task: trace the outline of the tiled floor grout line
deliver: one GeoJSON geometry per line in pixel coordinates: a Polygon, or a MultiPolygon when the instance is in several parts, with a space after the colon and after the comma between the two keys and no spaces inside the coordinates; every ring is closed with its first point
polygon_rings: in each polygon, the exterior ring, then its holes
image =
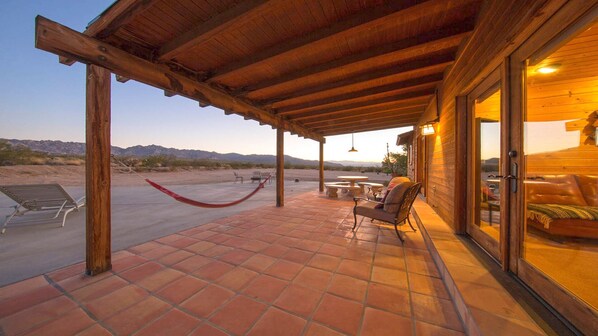
{"type": "MultiPolygon", "coordinates": [[[[274,307],[272,308],[278,309],[290,314],[291,315],[296,316],[300,318],[304,318],[303,316],[297,315],[293,312],[288,311],[283,308],[275,306],[274,302],[270,303],[262,301],[258,299],[257,301],[266,305],[267,306],[263,313],[258,317],[247,331],[246,333],[250,332],[251,330],[260,319],[265,314],[268,309],[269,308],[274,307]]],[[[212,324],[209,319],[216,314],[223,309],[224,306],[233,300],[236,296],[233,296],[224,303],[217,309],[211,313],[208,317],[202,318],[199,320],[205,320],[205,322],[210,322],[208,323],[212,324]]],[[[219,279],[207,281],[204,279],[199,278],[192,274],[187,275],[192,276],[199,279],[200,280],[205,281],[212,285],[224,288],[228,290],[232,290],[230,289],[222,286],[214,282],[219,279]]],[[[233,291],[237,295],[241,295],[246,297],[246,296],[242,291],[248,287],[249,286],[250,286],[253,281],[251,281],[237,291],[233,291]]],[[[324,296],[325,292],[324,290],[322,297],[321,296],[320,301],[310,316],[306,318],[307,322],[311,322],[312,321],[312,317],[324,296]]],[[[180,310],[186,312],[187,312],[187,310],[178,304],[174,305],[173,304],[173,309],[175,306],[180,310]]],[[[290,286],[293,284],[293,280],[297,277],[299,273],[292,278],[294,279],[288,280],[290,286]]],[[[307,261],[304,265],[303,263],[303,269],[306,267],[310,267],[306,264],[308,263],[307,261]]],[[[240,266],[241,268],[242,264],[237,265],[231,264],[231,265],[235,266],[235,268],[240,266]]],[[[274,263],[264,270],[265,271],[274,265],[274,263]]],[[[167,286],[169,284],[165,284],[165,285],[159,288],[160,289],[161,289],[167,286]]],[[[277,258],[277,260],[284,260],[289,261],[285,259],[281,258],[277,258]]],[[[278,239],[278,240],[284,237],[288,237],[290,236],[283,235],[283,236],[278,239]]],[[[211,257],[206,257],[216,260],[220,260],[215,258],[211,257]]],[[[260,252],[250,251],[256,254],[260,252]]],[[[271,243],[271,245],[276,244],[276,240],[275,242],[271,243]]],[[[315,255],[318,252],[316,251],[312,253],[315,255]]],[[[196,255],[202,255],[197,253],[193,252],[196,255]]],[[[183,303],[188,300],[186,300],[181,302],[181,304],[183,303]]],[[[252,300],[256,300],[256,298],[251,298],[252,300]]],[[[288,288],[288,286],[285,286],[284,289],[288,288]]],[[[306,323],[306,327],[310,323],[306,323]]],[[[218,326],[218,330],[222,328],[218,326]]],[[[287,247],[291,248],[288,246],[283,245],[283,246],[287,247]]],[[[228,264],[230,264],[224,261],[221,261],[228,264]]],[[[337,265],[337,270],[340,265],[340,262],[338,267],[337,265]]],[[[330,285],[330,283],[329,282],[327,289],[330,285]]],[[[154,259],[150,259],[148,260],[152,260],[156,261],[154,259]]],[[[260,274],[264,274],[265,273],[258,273],[260,274]]],[[[191,314],[189,314],[193,316],[195,315],[191,314]]],[[[219,232],[217,233],[221,233],[223,232],[219,232]]],[[[283,279],[281,280],[285,280],[287,279],[283,279]]],[[[271,276],[267,274],[266,274],[266,275],[271,276]]],[[[208,231],[210,230],[205,230],[208,231]]],[[[200,241],[202,240],[197,240],[200,241]]],[[[245,250],[248,251],[250,250],[245,250]]],[[[334,272],[333,275],[335,274],[334,272]]],[[[273,277],[276,278],[278,277],[273,277]]],[[[165,314],[161,315],[162,316],[165,314]]]]}
{"type": "MultiPolygon", "coordinates": [[[[301,335],[305,335],[305,333],[309,330],[308,326],[313,322],[314,322],[313,317],[324,299],[324,297],[327,292],[328,287],[329,289],[332,282],[332,279],[336,273],[344,257],[339,257],[341,261],[339,262],[334,271],[330,271],[332,275],[326,287],[322,292],[322,294],[315,307],[308,317],[305,318],[307,322],[302,331],[301,335]]],[[[345,334],[345,333],[331,326],[325,325],[327,327],[331,329],[345,334]]],[[[324,244],[322,244],[314,254],[311,259],[317,254],[324,244]]],[[[308,267],[308,261],[303,268],[308,267]]],[[[320,227],[323,225],[321,224],[318,226],[320,227]]]]}
{"type": "Polygon", "coordinates": [[[415,315],[414,305],[412,293],[409,273],[409,269],[407,260],[408,256],[407,255],[407,251],[405,245],[405,241],[403,241],[402,248],[404,259],[403,257],[406,274],[407,280],[407,288],[408,292],[411,315],[412,336],[413,335],[417,335],[416,332],[416,327],[417,319],[415,315]]]}
{"type": "MultiPolygon", "coordinates": [[[[410,315],[412,323],[412,331],[415,335],[417,320],[414,313],[414,306],[406,252],[408,248],[405,244],[395,245],[382,240],[386,228],[377,226],[375,242],[371,240],[372,233],[366,232],[359,239],[356,230],[350,238],[346,237],[347,222],[353,214],[344,210],[335,213],[343,220],[332,220],[334,216],[329,216],[323,219],[317,214],[301,217],[302,221],[295,221],[284,224],[284,229],[275,233],[268,230],[275,228],[276,224],[265,223],[252,227],[241,227],[238,222],[243,220],[236,217],[233,221],[226,223],[213,223],[231,228],[226,230],[216,230],[212,227],[192,234],[182,234],[183,231],[189,231],[200,226],[170,234],[182,236],[177,240],[163,242],[158,240],[170,235],[150,241],[157,245],[143,252],[134,252],[128,249],[123,250],[134,256],[144,258],[143,262],[121,270],[117,273],[113,272],[111,276],[116,276],[130,285],[138,286],[151,296],[168,304],[170,308],[142,326],[135,333],[139,332],[155,321],[161,318],[176,308],[200,321],[189,333],[195,332],[201,325],[206,324],[223,332],[229,334],[224,328],[208,320],[219,312],[235,298],[242,296],[255,301],[265,306],[264,311],[254,320],[245,333],[250,333],[271,307],[306,321],[301,334],[306,334],[311,324],[316,323],[341,333],[345,333],[326,323],[316,321],[313,318],[327,295],[358,303],[362,305],[361,315],[356,334],[360,334],[365,320],[365,311],[367,307],[367,301],[374,271],[376,256],[381,245],[400,246],[403,256],[407,281],[407,287],[410,303],[410,315]],[[276,279],[281,279],[287,282],[280,293],[284,292],[290,285],[296,285],[316,290],[323,293],[309,316],[305,317],[275,306],[276,298],[270,303],[243,293],[260,276],[270,276],[276,279]],[[240,267],[257,273],[257,275],[238,289],[231,289],[215,282],[227,273],[223,274],[217,279],[212,280],[204,279],[192,273],[200,269],[205,265],[189,272],[174,268],[173,266],[194,256],[201,256],[207,258],[210,262],[217,261],[233,266],[232,270],[240,267]],[[224,246],[249,252],[253,254],[250,258],[258,254],[267,256],[276,260],[263,270],[253,269],[243,265],[249,258],[238,264],[218,259],[221,255],[208,256],[184,248],[202,241],[211,242],[203,238],[195,238],[191,236],[210,231],[211,233],[230,236],[225,240],[214,244],[211,248],[217,246],[224,246]],[[193,296],[202,291],[210,284],[231,291],[235,294],[219,306],[206,317],[199,317],[180,306],[193,296]],[[137,284],[141,279],[133,281],[123,278],[121,274],[149,262],[157,263],[162,269],[147,276],[151,276],[166,269],[170,269],[185,274],[170,281],[151,291],[137,284]],[[179,303],[172,303],[164,299],[156,293],[186,276],[200,280],[207,284],[199,290],[179,303]],[[365,293],[359,301],[328,292],[332,285],[334,276],[341,275],[357,280],[366,282],[366,288],[365,293]],[[356,262],[364,262],[359,252],[350,259],[345,257],[350,249],[360,250],[364,252],[371,253],[369,275],[367,280],[350,275],[337,273],[344,259],[356,262]],[[326,285],[322,290],[294,282],[297,278],[307,267],[330,273],[330,277],[326,285]],[[311,253],[310,258],[304,262],[295,262],[284,258],[290,251],[275,257],[261,253],[264,249],[275,245],[279,245],[291,249],[297,249],[301,251],[311,253]],[[289,280],[284,279],[264,273],[279,261],[285,261],[300,264],[302,268],[289,280]],[[250,241],[255,240],[268,244],[268,247],[257,250],[223,244],[228,240],[234,238],[250,241]],[[333,257],[339,260],[334,269],[316,267],[308,265],[316,255],[324,255],[333,257]],[[261,227],[260,232],[266,232],[279,236],[274,240],[262,240],[245,235],[256,227],[261,227]],[[192,254],[174,263],[166,264],[159,259],[180,251],[188,252],[192,254]],[[339,257],[320,252],[324,244],[333,245],[344,249],[343,255],[339,257]],[[184,238],[189,238],[197,241],[184,247],[179,247],[168,244],[184,238]],[[151,251],[167,246],[175,249],[165,254],[152,254],[151,251]],[[316,250],[311,250],[308,245],[297,245],[301,241],[307,241],[320,244],[316,250]],[[348,241],[342,245],[337,244],[334,237],[348,241]],[[320,224],[304,223],[309,220],[319,220],[320,224]],[[283,244],[278,242],[284,238],[289,239],[283,244]],[[329,235],[327,240],[322,239],[321,235],[329,235]],[[153,257],[145,257],[139,253],[147,254],[153,257]],[[362,247],[358,247],[359,242],[365,243],[362,247]],[[228,233],[236,229],[243,229],[228,233]]],[[[115,332],[92,316],[79,301],[75,300],[70,293],[60,287],[62,293],[84,310],[99,325],[114,334],[115,332]]],[[[279,218],[300,218],[288,212],[282,216],[277,216],[268,210],[267,215],[273,221],[285,222],[279,218]]],[[[78,290],[106,280],[102,279],[75,289],[78,290]]],[[[403,314],[393,312],[383,308],[375,308],[386,312],[403,316],[403,314]]],[[[138,303],[136,302],[118,311],[123,311],[138,303]]],[[[421,293],[424,295],[442,299],[432,294],[421,293]]],[[[49,279],[49,283],[59,286],[56,282],[49,279]]],[[[249,221],[253,223],[256,219],[253,215],[249,221]]],[[[381,254],[392,256],[392,255],[380,251],[381,254]]],[[[106,316],[103,321],[115,315],[106,316]]],[[[305,207],[310,210],[317,207],[305,207]]],[[[449,327],[438,325],[440,327],[450,329],[449,327]]],[[[147,243],[143,243],[132,247],[140,246],[147,243]]],[[[139,303],[148,298],[144,297],[139,303]]],[[[357,229],[361,227],[363,219],[357,229]]],[[[378,267],[389,268],[383,265],[378,267]]],[[[435,323],[425,322],[434,325],[435,323]]]]}
{"type": "MultiPolygon", "coordinates": [[[[166,268],[173,268],[170,266],[161,264],[155,259],[148,258],[140,255],[136,252],[128,250],[131,253],[137,256],[145,258],[147,260],[144,263],[131,267],[114,274],[116,276],[125,281],[130,285],[133,285],[141,288],[145,291],[151,296],[165,303],[171,307],[152,319],[148,321],[146,325],[134,331],[131,335],[133,336],[138,333],[146,327],[176,309],[181,311],[191,316],[195,316],[185,309],[178,304],[169,302],[164,300],[161,296],[157,295],[157,292],[171,284],[179,279],[180,277],[172,281],[167,283],[153,291],[148,290],[142,287],[135,282],[131,282],[129,279],[123,278],[120,274],[136,268],[148,262],[154,262],[166,268]]],[[[139,301],[121,310],[122,311],[127,309],[140,302],[139,301]]],[[[104,321],[119,313],[117,312],[105,318],[104,321]]],[[[154,240],[150,242],[155,242],[159,244],[163,244],[154,240]]],[[[191,274],[185,273],[186,275],[195,277],[191,274]]],[[[112,331],[111,331],[114,336],[118,334],[112,331]]],[[[192,332],[200,326],[199,325],[190,332],[192,332]]],[[[197,319],[205,323],[201,318],[197,319]]],[[[99,323],[101,321],[95,320],[99,323]]],[[[180,302],[183,303],[184,301],[180,302]]]]}
{"type": "MultiPolygon", "coordinates": [[[[222,286],[215,281],[219,279],[210,280],[201,278],[193,274],[194,271],[190,273],[184,271],[178,270],[182,272],[186,275],[197,279],[207,283],[203,288],[185,300],[184,300],[179,303],[172,303],[165,301],[165,302],[173,307],[159,316],[154,321],[165,315],[167,312],[171,311],[175,308],[187,314],[196,318],[204,324],[207,324],[229,335],[231,334],[222,327],[211,322],[210,319],[219,312],[229,303],[235,298],[240,295],[247,297],[241,292],[222,286]],[[192,312],[183,307],[182,304],[188,301],[192,297],[201,292],[209,285],[211,285],[231,291],[235,293],[235,295],[231,297],[221,304],[218,308],[213,311],[206,317],[199,317],[192,312]]],[[[235,267],[233,269],[241,266],[242,264],[237,265],[211,257],[205,256],[193,251],[185,250],[192,253],[196,256],[202,256],[213,260],[214,261],[219,261],[235,267]]],[[[162,300],[160,296],[157,295],[157,292],[177,280],[173,280],[157,289],[154,296],[162,300]]],[[[268,306],[264,311],[254,322],[247,332],[249,332],[267,310],[268,306]]],[[[189,332],[191,334],[202,325],[198,325],[189,332]]],[[[245,289],[252,281],[239,289],[240,290],[245,289]]],[[[190,256],[178,262],[181,262],[193,256],[190,256]]],[[[175,264],[166,267],[173,269],[172,266],[177,265],[175,264]]],[[[196,271],[206,265],[204,265],[194,270],[196,271]]],[[[157,262],[157,260],[151,259],[147,260],[157,262]]],[[[139,332],[142,329],[138,329],[135,333],[139,332]]],[[[204,240],[198,239],[198,241],[206,241],[204,240]]],[[[222,232],[212,231],[213,232],[221,233],[222,232]]],[[[203,232],[210,231],[209,229],[203,232]]],[[[254,300],[256,299],[252,298],[250,299],[254,300]]],[[[221,277],[225,275],[224,273],[221,277]]]]}
{"type": "MultiPolygon", "coordinates": [[[[105,325],[104,320],[100,321],[92,312],[88,310],[86,306],[72,295],[70,292],[65,289],[52,279],[47,274],[43,274],[43,276],[49,284],[58,290],[67,298],[73,302],[91,319],[114,335],[116,335],[115,331],[107,325],[105,325]]],[[[115,274],[111,269],[110,271],[114,277],[115,274]]],[[[91,328],[93,324],[86,328],[86,329],[91,328]]],[[[96,283],[105,280],[103,279],[96,282],[96,283]]],[[[83,288],[87,286],[83,286],[79,288],[83,288]]],[[[29,332],[33,330],[33,328],[29,330],[29,332]]],[[[86,277],[88,275],[82,275],[86,277]]],[[[68,312],[65,312],[64,316],[68,312]]]]}
{"type": "MultiPolygon", "coordinates": [[[[363,324],[365,319],[365,311],[367,307],[367,299],[369,291],[372,278],[375,258],[375,251],[377,251],[378,245],[376,241],[376,247],[374,251],[370,265],[370,275],[368,280],[367,283],[366,293],[363,302],[362,312],[359,324],[358,331],[358,336],[363,328],[363,324]]],[[[352,229],[354,237],[356,237],[357,230],[361,227],[365,218],[366,217],[362,217],[361,221],[360,221],[358,227],[357,225],[353,231],[352,229]]],[[[378,227],[378,231],[380,230],[378,227]]]]}

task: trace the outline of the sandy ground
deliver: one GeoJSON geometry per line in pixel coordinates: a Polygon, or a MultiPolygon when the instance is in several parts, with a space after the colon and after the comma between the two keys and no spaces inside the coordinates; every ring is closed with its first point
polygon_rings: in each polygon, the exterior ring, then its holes
{"type": "MultiPolygon", "coordinates": [[[[85,182],[85,166],[64,166],[31,165],[27,166],[0,166],[0,185],[9,184],[59,183],[65,186],[83,186],[85,182]]],[[[259,170],[263,172],[274,172],[274,169],[253,169],[233,170],[229,169],[211,170],[198,170],[181,170],[173,172],[145,172],[140,175],[159,183],[173,185],[186,185],[231,182],[235,181],[233,172],[238,172],[248,183],[253,172],[259,170]]],[[[142,177],[125,169],[112,168],[112,186],[137,186],[146,184],[142,177]]],[[[338,175],[361,175],[369,177],[369,181],[382,183],[391,179],[385,174],[336,171],[325,171],[325,182],[331,182],[336,181],[338,175]]],[[[284,179],[291,181],[298,179],[302,181],[318,181],[318,169],[286,169],[284,173],[284,179]]]]}

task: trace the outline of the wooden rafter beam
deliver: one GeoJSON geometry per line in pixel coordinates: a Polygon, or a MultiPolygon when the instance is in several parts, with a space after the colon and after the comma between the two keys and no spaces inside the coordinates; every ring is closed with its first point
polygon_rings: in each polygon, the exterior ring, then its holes
{"type": "Polygon", "coordinates": [[[77,60],[89,64],[94,64],[107,69],[116,74],[165,90],[171,91],[179,95],[211,105],[285,130],[292,131],[305,137],[318,141],[325,141],[321,135],[295,123],[284,119],[258,107],[244,100],[230,95],[224,91],[171,70],[167,65],[153,63],[130,54],[117,48],[40,16],[37,16],[36,24],[35,46],[40,49],[77,60]]]}
{"type": "Polygon", "coordinates": [[[129,82],[129,78],[124,77],[119,75],[114,76],[116,77],[116,81],[120,82],[121,83],[126,83],[128,80],[129,82]]]}
{"type": "Polygon", "coordinates": [[[361,113],[353,113],[335,117],[323,117],[313,120],[307,120],[301,123],[303,125],[307,127],[311,127],[315,125],[323,124],[327,123],[331,124],[338,121],[353,120],[360,120],[364,118],[375,118],[390,115],[394,115],[398,117],[404,115],[422,113],[425,109],[425,105],[420,107],[416,107],[404,109],[389,109],[385,110],[383,109],[377,112],[371,113],[359,114],[361,113]]]}
{"type": "MultiPolygon", "coordinates": [[[[375,86],[378,81],[392,76],[398,79],[408,78],[412,76],[416,76],[421,73],[435,75],[441,74],[447,67],[454,62],[454,54],[451,53],[423,59],[416,60],[404,64],[392,66],[364,73],[358,76],[353,77],[299,90],[287,96],[279,99],[287,100],[319,93],[330,90],[338,91],[360,83],[367,83],[375,86]]],[[[277,108],[277,113],[284,114],[292,111],[305,109],[309,107],[298,108],[288,107],[277,108]]]]}
{"type": "Polygon", "coordinates": [[[399,94],[391,96],[364,101],[355,103],[351,103],[339,106],[323,108],[306,112],[301,110],[291,111],[278,114],[287,116],[298,115],[304,116],[307,115],[317,115],[336,111],[354,109],[366,107],[372,105],[376,105],[386,103],[398,102],[403,100],[416,99],[422,99],[434,93],[435,89],[431,88],[417,91],[399,94]]]}
{"type": "Polygon", "coordinates": [[[157,57],[161,60],[168,60],[185,51],[210,39],[219,33],[226,29],[230,29],[232,25],[240,26],[252,20],[258,15],[264,15],[263,11],[264,5],[268,4],[268,0],[250,0],[244,1],[233,7],[192,28],[181,35],[176,37],[163,45],[160,49],[157,57]]]}
{"type": "Polygon", "coordinates": [[[363,108],[358,108],[343,110],[345,109],[318,114],[288,117],[289,120],[298,121],[302,123],[311,121],[312,120],[322,120],[327,119],[342,118],[346,116],[352,116],[356,114],[364,114],[381,112],[391,110],[399,110],[403,109],[405,110],[418,108],[425,109],[429,101],[429,96],[412,99],[406,101],[390,102],[374,105],[363,108]]]}
{"type": "Polygon", "coordinates": [[[420,116],[419,115],[413,116],[414,115],[397,118],[396,117],[388,118],[381,118],[374,120],[363,120],[348,122],[340,123],[332,125],[324,125],[312,128],[323,132],[337,129],[341,129],[357,127],[367,127],[387,124],[410,123],[415,123],[419,120],[420,116]]]}
{"type": "Polygon", "coordinates": [[[160,0],[145,0],[141,1],[137,0],[120,0],[116,2],[90,24],[83,34],[101,39],[102,39],[112,34],[135,18],[135,17],[154,5],[154,4],[160,0]]]}
{"type": "MultiPolygon", "coordinates": [[[[125,25],[141,13],[155,4],[159,0],[145,0],[141,1],[137,0],[119,0],[114,3],[91,23],[84,32],[84,34],[95,38],[102,39],[114,33],[121,27],[125,25]]],[[[59,59],[60,63],[67,65],[71,65],[77,61],[60,55],[59,59]]]]}
{"type": "Polygon", "coordinates": [[[308,123],[304,124],[311,129],[316,129],[319,127],[331,125],[339,125],[351,123],[355,122],[370,121],[378,120],[383,119],[395,119],[416,117],[420,117],[424,110],[414,110],[407,112],[397,112],[389,113],[391,112],[382,113],[374,115],[354,115],[356,116],[341,119],[321,121],[317,122],[308,123]]]}
{"type": "Polygon", "coordinates": [[[328,131],[321,131],[325,136],[340,135],[344,134],[374,131],[403,127],[412,126],[417,122],[400,122],[395,124],[393,123],[385,123],[377,125],[371,125],[360,127],[356,127],[342,128],[332,129],[328,131]]]}
{"type": "Polygon", "coordinates": [[[393,123],[398,122],[409,123],[411,122],[416,123],[421,116],[421,112],[417,114],[414,114],[397,117],[398,116],[389,116],[383,117],[362,119],[349,121],[335,122],[328,124],[314,125],[309,128],[320,131],[325,130],[342,128],[347,127],[352,127],[358,125],[366,125],[366,126],[379,124],[384,123],[393,123]]]}
{"type": "Polygon", "coordinates": [[[341,103],[348,100],[354,100],[365,97],[392,92],[399,93],[394,91],[413,91],[435,87],[443,80],[443,75],[441,72],[432,75],[410,79],[403,81],[359,90],[307,101],[306,102],[280,106],[280,104],[276,103],[271,106],[276,109],[278,113],[283,113],[288,111],[301,110],[308,108],[335,103],[341,103]]]}
{"type": "Polygon", "coordinates": [[[387,59],[392,60],[397,60],[410,58],[419,56],[425,53],[433,53],[452,48],[457,47],[473,28],[473,22],[469,22],[463,23],[461,22],[457,25],[447,27],[431,32],[412,37],[386,45],[380,46],[375,48],[371,48],[363,52],[325,63],[308,67],[292,73],[290,73],[254,84],[246,86],[241,89],[244,96],[261,90],[304,79],[311,76],[337,70],[345,67],[368,63],[375,61],[380,62],[387,59]]]}
{"type": "Polygon", "coordinates": [[[385,5],[361,12],[351,16],[344,20],[319,30],[300,36],[299,38],[276,44],[272,47],[244,58],[236,60],[214,71],[214,75],[211,80],[216,81],[249,67],[265,62],[277,56],[294,52],[299,52],[303,48],[309,48],[315,43],[328,43],[331,39],[360,33],[372,29],[386,21],[395,20],[398,22],[414,21],[429,12],[433,5],[447,7],[443,0],[437,0],[420,4],[423,0],[410,0],[406,1],[392,1],[385,5]]]}

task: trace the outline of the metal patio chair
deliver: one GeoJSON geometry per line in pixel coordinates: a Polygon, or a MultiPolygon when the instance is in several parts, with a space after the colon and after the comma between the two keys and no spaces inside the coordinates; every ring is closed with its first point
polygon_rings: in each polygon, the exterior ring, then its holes
{"type": "Polygon", "coordinates": [[[395,230],[402,243],[404,240],[399,233],[398,226],[403,225],[407,222],[413,231],[417,231],[410,222],[409,217],[411,207],[421,187],[421,183],[405,182],[393,188],[389,193],[384,202],[374,201],[362,198],[354,198],[355,205],[353,210],[355,223],[352,230],[355,230],[357,223],[357,215],[374,219],[394,224],[395,230]]]}
{"type": "Polygon", "coordinates": [[[75,201],[60,184],[29,184],[27,185],[6,185],[0,186],[0,191],[5,194],[16,202],[15,209],[12,214],[7,215],[0,234],[5,234],[7,224],[16,216],[20,216],[30,211],[57,211],[52,219],[56,219],[63,210],[64,212],[62,223],[63,228],[65,224],[66,216],[73,211],[77,211],[85,205],[85,196],[75,201]]]}

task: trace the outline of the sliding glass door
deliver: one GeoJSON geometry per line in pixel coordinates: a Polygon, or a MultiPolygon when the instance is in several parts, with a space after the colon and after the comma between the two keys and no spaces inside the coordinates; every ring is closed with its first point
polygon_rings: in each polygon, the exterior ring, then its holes
{"type": "Polygon", "coordinates": [[[516,52],[511,59],[513,100],[512,111],[517,117],[512,124],[515,134],[512,141],[520,150],[518,161],[521,167],[520,193],[512,198],[518,206],[513,217],[518,224],[513,232],[514,242],[511,269],[534,290],[585,333],[597,334],[598,328],[598,218],[598,8],[573,22],[568,29],[561,31],[549,22],[516,52]]]}

